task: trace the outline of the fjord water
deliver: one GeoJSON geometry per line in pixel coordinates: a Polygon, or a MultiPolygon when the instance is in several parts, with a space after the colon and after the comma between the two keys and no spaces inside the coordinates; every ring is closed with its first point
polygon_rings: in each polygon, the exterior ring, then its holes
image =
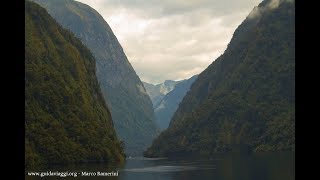
{"type": "MultiPolygon", "coordinates": [[[[215,155],[210,158],[204,159],[185,159],[147,158],[128,158],[125,164],[121,165],[109,165],[102,163],[93,163],[70,166],[58,166],[40,170],[43,172],[49,171],[72,172],[78,172],[78,176],[71,179],[107,179],[130,180],[150,180],[154,179],[159,180],[204,180],[208,179],[221,180],[295,180],[295,157],[294,152],[278,152],[276,153],[261,153],[246,155],[233,154],[215,155]],[[81,176],[81,172],[118,172],[118,177],[81,176]]],[[[39,177],[34,177],[26,175],[26,179],[39,179],[39,177]]],[[[52,177],[52,179],[57,179],[57,177],[52,177]]]]}

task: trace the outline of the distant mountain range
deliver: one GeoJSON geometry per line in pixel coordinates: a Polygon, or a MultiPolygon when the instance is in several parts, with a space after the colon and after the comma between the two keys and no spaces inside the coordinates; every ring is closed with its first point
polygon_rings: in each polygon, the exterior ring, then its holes
{"type": "Polygon", "coordinates": [[[156,126],[152,103],[142,83],[129,62],[120,44],[107,23],[99,13],[87,5],[73,0],[33,0],[48,10],[49,14],[53,16],[58,23],[73,33],[89,48],[96,60],[96,72],[99,84],[101,88],[104,99],[110,107],[111,113],[117,134],[125,142],[126,152],[129,155],[141,155],[142,151],[152,142],[158,131],[156,126]]]}
{"type": "Polygon", "coordinates": [[[233,151],[237,152],[286,151],[295,151],[295,3],[291,0],[263,0],[248,16],[236,30],[225,52],[201,73],[192,85],[190,90],[183,99],[173,117],[167,130],[163,131],[154,141],[151,147],[145,151],[144,156],[148,157],[195,156],[209,157],[218,152],[228,152],[233,151]]]}
{"type": "Polygon", "coordinates": [[[95,70],[96,66],[95,61],[89,49],[84,46],[74,35],[67,30],[63,28],[49,15],[45,9],[34,3],[29,1],[25,1],[25,168],[32,168],[52,164],[62,164],[86,162],[105,162],[124,161],[124,145],[119,140],[114,129],[111,114],[103,98],[97,79],[95,70]]]}
{"type": "Polygon", "coordinates": [[[155,108],[163,98],[166,94],[173,90],[176,84],[180,82],[180,81],[167,80],[162,83],[156,85],[150,84],[152,83],[143,82],[145,88],[150,97],[153,104],[154,109],[155,108]]]}
{"type": "Polygon", "coordinates": [[[167,128],[171,119],[171,118],[178,107],[179,104],[186,93],[189,89],[191,85],[194,81],[196,79],[197,75],[196,75],[188,79],[179,81],[167,80],[166,80],[162,83],[155,85],[145,82],[143,82],[147,92],[149,95],[153,103],[153,106],[156,118],[156,122],[158,126],[161,130],[163,130],[167,128]]]}
{"type": "Polygon", "coordinates": [[[154,108],[155,115],[156,117],[156,121],[159,127],[163,130],[167,128],[174,113],[177,109],[180,103],[187,92],[188,90],[189,92],[190,87],[197,77],[197,74],[189,79],[178,81],[172,90],[164,95],[164,96],[160,101],[154,108]]]}

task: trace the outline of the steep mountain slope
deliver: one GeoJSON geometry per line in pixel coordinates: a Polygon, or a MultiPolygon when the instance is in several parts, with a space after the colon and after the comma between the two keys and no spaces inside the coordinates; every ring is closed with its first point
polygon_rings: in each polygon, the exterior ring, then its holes
{"type": "Polygon", "coordinates": [[[25,164],[27,168],[36,166],[42,164],[65,163],[91,161],[124,161],[123,145],[117,138],[109,110],[106,105],[99,86],[95,72],[95,60],[89,50],[72,34],[58,25],[46,11],[45,9],[34,3],[27,1],[25,3],[25,164]]]}
{"type": "Polygon", "coordinates": [[[194,76],[188,79],[180,81],[175,85],[173,90],[166,94],[158,104],[154,108],[155,115],[156,117],[156,121],[158,125],[159,128],[163,130],[167,128],[174,113],[177,109],[179,105],[183,98],[189,90],[192,83],[196,80],[197,76],[197,75],[194,76]]]}
{"type": "Polygon", "coordinates": [[[165,95],[174,89],[175,85],[181,81],[179,81],[165,80],[164,82],[159,84],[155,85],[145,82],[143,82],[145,88],[151,99],[154,108],[158,105],[165,95]]]}
{"type": "Polygon", "coordinates": [[[208,156],[213,153],[217,152],[240,151],[248,148],[254,151],[282,151],[295,149],[295,3],[288,0],[265,0],[256,8],[250,14],[242,24],[236,30],[230,43],[224,53],[205,70],[198,77],[176,111],[168,129],[157,138],[144,154],[149,157],[162,156],[189,155],[195,155],[208,156]]]}
{"type": "Polygon", "coordinates": [[[82,3],[71,0],[33,0],[47,9],[50,14],[64,27],[73,32],[91,51],[96,59],[97,75],[102,92],[110,108],[117,133],[121,139],[125,140],[126,153],[133,155],[141,154],[144,148],[150,144],[157,132],[152,104],[151,100],[146,92],[142,83],[129,62],[120,44],[107,23],[94,9],[82,3]]]}

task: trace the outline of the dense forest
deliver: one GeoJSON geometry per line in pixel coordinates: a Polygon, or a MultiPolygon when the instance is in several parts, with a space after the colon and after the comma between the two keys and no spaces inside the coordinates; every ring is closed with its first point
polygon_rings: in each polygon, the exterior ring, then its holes
{"type": "Polygon", "coordinates": [[[263,151],[293,151],[295,147],[295,5],[293,1],[281,0],[276,4],[270,0],[264,0],[259,6],[254,9],[236,30],[225,52],[200,74],[197,79],[192,85],[190,90],[186,95],[174,115],[167,130],[161,133],[159,137],[155,139],[151,147],[146,150],[144,154],[147,157],[190,155],[210,156],[211,154],[219,152],[242,151],[258,152],[263,151]]]}
{"type": "Polygon", "coordinates": [[[149,146],[158,133],[155,121],[155,117],[152,106],[152,103],[140,79],[129,62],[123,49],[109,25],[99,13],[88,5],[72,0],[32,0],[46,8],[50,15],[63,27],[71,31],[81,40],[84,45],[89,48],[96,60],[96,75],[104,98],[110,108],[114,124],[115,129],[118,135],[125,143],[125,150],[127,155],[136,155],[141,156],[144,149],[149,146]]]}
{"type": "Polygon", "coordinates": [[[25,164],[27,168],[42,165],[60,163],[82,162],[95,161],[119,162],[124,160],[125,156],[123,149],[123,142],[119,141],[115,132],[110,112],[105,102],[98,83],[95,71],[96,67],[95,60],[89,50],[69,31],[64,29],[49,15],[45,9],[34,3],[29,1],[25,1],[25,164]]]}

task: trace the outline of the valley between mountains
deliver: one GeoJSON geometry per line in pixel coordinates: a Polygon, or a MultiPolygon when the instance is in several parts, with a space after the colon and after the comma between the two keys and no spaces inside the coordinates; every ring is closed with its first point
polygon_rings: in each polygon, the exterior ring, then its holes
{"type": "Polygon", "coordinates": [[[55,164],[71,164],[95,162],[122,163],[132,157],[165,158],[186,157],[211,157],[217,153],[295,152],[295,2],[291,0],[264,0],[252,10],[235,30],[226,50],[205,69],[200,73],[181,80],[166,80],[162,83],[155,84],[142,81],[131,64],[123,48],[107,22],[95,9],[83,3],[72,0],[25,0],[25,7],[25,161],[25,166],[29,168],[55,164]]]}

